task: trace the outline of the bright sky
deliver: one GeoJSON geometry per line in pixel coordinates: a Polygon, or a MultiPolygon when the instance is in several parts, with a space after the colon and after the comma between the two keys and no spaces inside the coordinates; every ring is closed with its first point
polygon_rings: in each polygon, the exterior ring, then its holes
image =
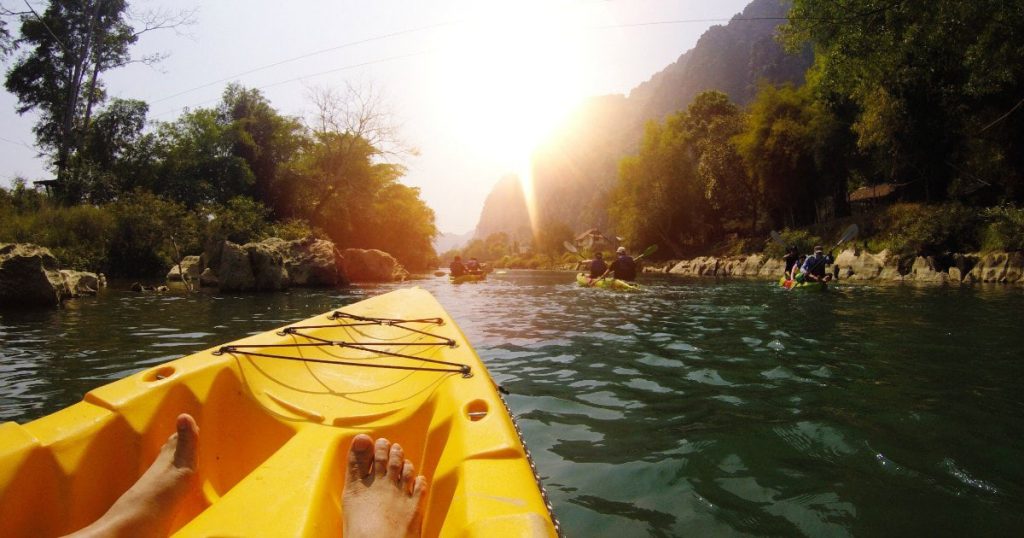
{"type": "MultiPolygon", "coordinates": [[[[168,51],[171,56],[154,68],[134,65],[105,74],[109,96],[149,101],[151,119],[171,121],[186,107],[214,107],[228,80],[259,89],[283,115],[304,116],[310,112],[308,87],[371,87],[380,92],[401,128],[402,140],[420,150],[420,156],[407,158],[405,183],[421,188],[423,200],[435,210],[440,231],[462,233],[474,229],[485,198],[499,178],[521,166],[533,143],[576,103],[587,96],[627,92],[692,48],[701,34],[713,24],[723,24],[750,0],[516,0],[435,0],[431,1],[365,0],[220,0],[202,3],[177,0],[133,0],[130,5],[139,10],[199,5],[198,21],[184,37],[168,30],[144,35],[134,50],[137,55],[168,51]]],[[[15,98],[0,89],[0,183],[8,184],[16,174],[32,179],[50,177],[42,162],[34,156],[31,113],[21,117],[14,112],[15,98]]]]}

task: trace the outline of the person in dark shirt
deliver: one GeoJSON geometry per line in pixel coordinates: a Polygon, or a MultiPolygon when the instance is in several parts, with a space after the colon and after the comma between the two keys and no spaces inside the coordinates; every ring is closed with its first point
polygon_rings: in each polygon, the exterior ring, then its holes
{"type": "Polygon", "coordinates": [[[636,278],[636,264],[633,258],[627,254],[625,247],[620,246],[617,250],[617,258],[611,265],[610,270],[614,275],[616,279],[627,281],[634,281],[636,278]]]}
{"type": "Polygon", "coordinates": [[[593,279],[599,278],[605,274],[608,268],[603,259],[603,254],[599,252],[594,253],[594,258],[590,263],[590,278],[593,279]]]}
{"type": "Polygon", "coordinates": [[[450,265],[450,274],[452,277],[456,277],[464,275],[467,273],[466,267],[463,263],[460,256],[455,256],[454,260],[450,265]]]}
{"type": "Polygon", "coordinates": [[[814,246],[814,255],[807,257],[800,270],[800,275],[804,280],[808,280],[822,282],[828,282],[832,275],[826,275],[825,267],[834,261],[831,254],[825,255],[821,246],[814,246]]]}
{"type": "Polygon", "coordinates": [[[784,276],[788,279],[792,279],[794,276],[795,269],[799,269],[800,265],[799,260],[800,257],[796,246],[789,246],[783,259],[785,263],[784,276]]]}

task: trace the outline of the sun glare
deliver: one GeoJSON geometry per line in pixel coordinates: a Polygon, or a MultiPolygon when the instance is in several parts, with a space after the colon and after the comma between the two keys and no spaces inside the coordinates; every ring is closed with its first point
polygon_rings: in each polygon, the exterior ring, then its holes
{"type": "Polygon", "coordinates": [[[558,2],[526,1],[510,3],[475,3],[477,10],[453,34],[442,73],[444,90],[449,101],[449,116],[476,152],[518,171],[534,148],[583,97],[580,68],[582,39],[578,24],[574,24],[566,8],[558,2]]]}

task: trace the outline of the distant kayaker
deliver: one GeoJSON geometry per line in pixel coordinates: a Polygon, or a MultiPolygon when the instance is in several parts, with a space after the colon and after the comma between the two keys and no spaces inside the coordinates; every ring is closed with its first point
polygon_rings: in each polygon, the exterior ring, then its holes
{"type": "Polygon", "coordinates": [[[608,268],[606,263],[604,262],[602,253],[599,251],[594,254],[594,258],[590,263],[590,270],[589,277],[592,279],[600,278],[607,272],[608,268]]]}
{"type": "MultiPolygon", "coordinates": [[[[352,440],[348,451],[342,499],[342,535],[355,537],[420,536],[424,504],[428,481],[423,475],[416,475],[413,463],[407,459],[401,446],[384,438],[373,439],[367,434],[358,434],[352,440]]],[[[179,508],[190,495],[198,495],[199,484],[195,478],[198,457],[199,429],[192,415],[180,414],[176,421],[177,432],[169,437],[151,466],[98,520],[70,535],[76,537],[109,536],[168,535],[179,508]]]]}
{"type": "Polygon", "coordinates": [[[456,277],[464,275],[467,273],[467,268],[462,261],[461,256],[455,256],[449,268],[450,270],[450,274],[452,277],[456,277]]]}
{"type": "Polygon", "coordinates": [[[621,246],[617,248],[617,255],[616,259],[611,265],[609,270],[613,273],[616,279],[627,281],[635,281],[636,277],[636,263],[632,257],[628,255],[625,247],[621,246]]]}
{"type": "Polygon", "coordinates": [[[831,280],[831,275],[826,275],[825,268],[827,264],[833,263],[833,258],[831,254],[825,255],[821,246],[814,246],[814,255],[807,257],[800,270],[797,280],[800,281],[808,280],[822,282],[827,282],[831,280]]]}
{"type": "Polygon", "coordinates": [[[478,261],[475,257],[471,257],[465,265],[466,271],[470,274],[481,274],[481,267],[478,261]]]}
{"type": "Polygon", "coordinates": [[[787,247],[786,253],[783,259],[785,262],[784,276],[788,279],[792,279],[794,276],[794,269],[798,269],[800,267],[799,262],[800,257],[796,245],[792,245],[787,247]]]}

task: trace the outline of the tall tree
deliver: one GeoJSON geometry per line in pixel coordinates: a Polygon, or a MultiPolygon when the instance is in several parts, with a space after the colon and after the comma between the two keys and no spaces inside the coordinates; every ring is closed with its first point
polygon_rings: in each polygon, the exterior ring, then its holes
{"type": "Polygon", "coordinates": [[[222,124],[234,155],[246,161],[253,175],[252,191],[249,195],[271,207],[278,217],[291,217],[287,191],[294,187],[288,179],[286,166],[293,158],[302,146],[305,138],[301,123],[296,119],[280,115],[257,89],[247,89],[233,82],[225,89],[221,103],[217,108],[218,122],[222,124]]]}
{"type": "Polygon", "coordinates": [[[82,148],[94,107],[105,99],[105,90],[101,78],[103,73],[136,61],[148,63],[159,61],[163,56],[159,54],[133,60],[129,50],[142,33],[161,28],[174,27],[191,22],[191,13],[150,13],[141,17],[141,28],[134,28],[129,20],[129,8],[127,0],[51,0],[42,15],[32,9],[30,13],[22,16],[21,34],[17,45],[31,47],[30,51],[17,59],[7,76],[4,86],[20,100],[17,110],[20,114],[36,109],[41,116],[34,129],[40,149],[49,154],[56,173],[58,197],[67,202],[75,202],[83,196],[82,188],[71,177],[71,157],[82,148]]]}

